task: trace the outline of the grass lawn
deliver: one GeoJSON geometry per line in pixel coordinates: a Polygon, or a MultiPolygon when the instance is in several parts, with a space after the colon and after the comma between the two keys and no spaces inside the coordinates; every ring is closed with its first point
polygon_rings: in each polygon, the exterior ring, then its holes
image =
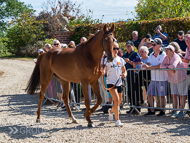
{"type": "Polygon", "coordinates": [[[7,53],[7,55],[0,56],[0,58],[14,59],[18,59],[27,60],[33,60],[35,58],[31,57],[23,57],[15,56],[15,55],[11,53],[7,53]]]}

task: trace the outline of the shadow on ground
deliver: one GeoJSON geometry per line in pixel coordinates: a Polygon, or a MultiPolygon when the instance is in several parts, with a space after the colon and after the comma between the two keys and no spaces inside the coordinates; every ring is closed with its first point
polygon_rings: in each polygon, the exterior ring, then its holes
{"type": "MultiPolygon", "coordinates": [[[[0,125],[0,132],[3,132],[16,139],[17,138],[21,139],[28,138],[49,138],[49,135],[54,132],[60,132],[58,131],[64,132],[72,130],[83,130],[85,129],[94,130],[86,127],[87,123],[81,125],[80,123],[71,126],[67,126],[72,121],[68,121],[68,116],[66,111],[64,111],[60,108],[56,111],[57,107],[53,104],[46,104],[42,107],[41,114],[43,119],[43,123],[38,123],[40,124],[35,123],[31,125],[31,120],[25,122],[30,122],[29,124],[23,125],[22,123],[16,124],[12,123],[4,125],[5,124],[0,125]],[[46,121],[46,119],[53,120],[58,118],[62,118],[64,122],[60,121],[61,124],[66,124],[66,126],[61,127],[52,124],[51,128],[47,127],[50,125],[46,121]]],[[[165,117],[146,117],[142,115],[131,115],[129,118],[125,111],[129,108],[125,106],[120,115],[120,118],[125,125],[123,128],[127,128],[127,123],[131,123],[135,126],[148,125],[152,125],[156,126],[160,128],[165,128],[165,132],[162,133],[172,133],[171,137],[172,136],[190,136],[190,122],[189,117],[185,117],[184,120],[176,119],[171,118],[167,116],[165,117]],[[174,125],[175,128],[167,128],[167,125],[174,125]]],[[[2,95],[1,97],[7,96],[9,100],[7,104],[0,104],[0,106],[9,106],[8,110],[4,110],[0,111],[0,113],[8,112],[12,117],[17,116],[21,118],[25,115],[29,115],[34,116],[34,120],[36,119],[36,113],[38,105],[38,95],[18,94],[20,95],[2,95]]],[[[104,114],[102,111],[98,110],[90,116],[92,120],[96,126],[96,128],[108,128],[112,127],[108,122],[108,114],[104,114]]],[[[85,121],[83,114],[84,114],[84,111],[73,110],[73,113],[76,118],[85,121]]],[[[158,132],[153,132],[152,135],[158,134],[158,132]]]]}

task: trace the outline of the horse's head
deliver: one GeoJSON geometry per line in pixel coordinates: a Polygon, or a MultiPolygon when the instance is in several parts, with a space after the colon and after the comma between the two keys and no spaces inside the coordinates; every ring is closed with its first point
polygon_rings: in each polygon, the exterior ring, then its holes
{"type": "Polygon", "coordinates": [[[107,25],[104,25],[103,30],[104,32],[102,40],[102,47],[105,52],[106,52],[107,56],[107,60],[108,62],[112,62],[114,58],[112,53],[113,51],[114,41],[115,39],[113,33],[115,29],[114,24],[113,24],[110,30],[109,28],[108,30],[107,25]]]}

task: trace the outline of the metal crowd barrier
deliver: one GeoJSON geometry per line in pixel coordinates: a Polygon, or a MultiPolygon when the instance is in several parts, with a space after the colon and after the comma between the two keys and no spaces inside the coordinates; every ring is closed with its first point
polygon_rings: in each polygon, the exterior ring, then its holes
{"type": "Polygon", "coordinates": [[[123,102],[126,102],[130,107],[132,109],[128,116],[130,116],[134,110],[140,114],[141,107],[142,108],[146,108],[150,110],[150,109],[159,110],[163,109],[164,110],[180,111],[184,111],[182,118],[182,120],[186,113],[190,111],[189,107],[190,103],[190,94],[189,79],[189,75],[187,75],[187,73],[188,69],[183,68],[185,69],[151,69],[153,70],[145,69],[129,69],[127,70],[128,74],[126,78],[127,78],[127,86],[126,84],[127,90],[127,97],[124,98],[127,99],[123,102]],[[148,95],[146,94],[149,88],[149,94],[152,95],[156,89],[156,87],[150,86],[154,84],[150,84],[151,80],[151,72],[157,72],[155,73],[153,78],[161,78],[161,71],[164,72],[166,77],[165,78],[163,78],[168,81],[169,80],[165,79],[168,76],[167,72],[171,72],[174,77],[176,78],[172,78],[172,83],[177,77],[177,85],[180,85],[182,81],[179,81],[179,79],[184,78],[182,73],[185,72],[187,76],[186,77],[183,81],[183,86],[181,86],[183,93],[187,92],[187,95],[181,96],[182,100],[184,100],[184,103],[183,101],[181,106],[180,101],[180,96],[181,95],[177,94],[177,101],[178,103],[173,103],[173,98],[171,98],[171,91],[170,84],[169,82],[165,82],[163,83],[159,81],[155,84],[161,89],[158,91],[156,96],[150,99],[155,100],[152,103],[153,107],[149,107],[150,103],[148,103],[148,95]],[[185,104],[184,109],[178,108],[180,107],[185,104]],[[185,84],[189,86],[185,90],[185,84]],[[159,94],[163,96],[165,96],[165,98],[158,96],[159,94]],[[176,109],[176,104],[180,104],[179,105],[176,109]],[[147,104],[143,102],[147,100],[147,104]],[[165,101],[165,107],[164,104],[164,99],[165,101]],[[167,95],[162,95],[162,94],[166,94],[167,95]]]}
{"type": "MultiPolygon", "coordinates": [[[[61,84],[57,81],[55,77],[53,77],[52,80],[49,85],[45,93],[45,97],[43,102],[42,105],[44,105],[47,100],[55,104],[55,102],[59,102],[58,106],[57,104],[57,109],[62,106],[64,105],[64,103],[62,97],[62,89],[61,84]]],[[[70,84],[69,103],[70,107],[74,107],[78,110],[81,108],[79,107],[81,104],[84,105],[84,97],[82,93],[81,83],[70,83],[70,84]]],[[[112,104],[107,104],[108,100],[108,94],[107,90],[104,89],[102,83],[101,77],[100,76],[99,83],[100,93],[103,100],[101,106],[112,106],[112,104]]],[[[95,105],[97,100],[96,96],[94,94],[91,90],[91,88],[89,84],[88,90],[89,90],[88,94],[89,94],[90,105],[95,105]]],[[[123,87],[123,97],[121,106],[122,106],[126,103],[123,101],[126,101],[125,97],[127,97],[126,94],[127,92],[125,84],[126,84],[126,79],[123,79],[124,84],[125,83],[123,87]]],[[[65,108],[64,108],[62,109],[67,109],[65,108]]]]}
{"type": "MultiPolygon", "coordinates": [[[[154,102],[152,101],[154,106],[152,107],[149,106],[147,92],[148,88],[150,88],[150,93],[152,93],[157,88],[148,87],[150,86],[151,76],[151,71],[165,71],[165,75],[167,75],[167,72],[177,72],[178,77],[183,75],[178,74],[179,73],[183,71],[187,72],[189,70],[187,69],[154,69],[150,70],[146,69],[129,69],[127,70],[128,74],[127,77],[123,79],[123,94],[122,105],[123,107],[125,103],[126,104],[132,109],[128,116],[130,116],[134,110],[140,114],[139,110],[142,108],[147,108],[148,110],[152,109],[159,110],[164,109],[162,110],[179,111],[184,111],[183,118],[187,112],[187,111],[190,112],[189,106],[190,104],[190,86],[186,89],[187,95],[186,97],[184,109],[178,108],[180,107],[174,108],[173,102],[173,97],[172,99],[171,95],[170,82],[164,83],[167,88],[160,89],[157,93],[157,94],[161,94],[161,92],[165,93],[167,95],[164,95],[165,105],[164,107],[162,106],[163,102],[160,102],[164,99],[160,100],[160,96],[155,96],[155,98],[153,98],[154,102]],[[147,103],[144,103],[145,100],[147,100],[147,103]],[[167,92],[164,91],[167,89],[167,92]]],[[[62,97],[62,91],[60,83],[53,76],[53,78],[48,87],[45,94],[45,101],[42,103],[44,104],[46,100],[49,100],[54,103],[55,101],[61,103],[56,107],[58,108],[65,103],[63,102],[62,97]]],[[[70,88],[70,90],[69,103],[71,107],[74,107],[79,110],[79,107],[82,103],[84,106],[84,98],[82,92],[81,84],[79,83],[71,83],[70,88]]],[[[108,94],[106,90],[104,89],[100,78],[99,80],[100,94],[101,94],[103,101],[101,105],[104,106],[112,106],[112,104],[107,104],[108,98],[108,94]]],[[[96,101],[97,101],[96,96],[92,93],[94,92],[90,92],[89,95],[91,100],[90,105],[95,105],[96,101]]],[[[189,85],[189,75],[187,75],[187,79],[184,84],[189,85]]],[[[180,103],[180,96],[178,93],[177,98],[177,102],[179,102],[179,106],[181,106],[180,103]]],[[[159,74],[154,74],[155,78],[161,76],[159,72],[157,73],[159,74]]],[[[158,86],[162,83],[158,81],[158,86]]],[[[183,87],[182,85],[182,91],[185,86],[183,87]]],[[[91,91],[91,88],[89,88],[89,91],[91,91]]],[[[179,83],[178,80],[177,83],[179,83]]]]}

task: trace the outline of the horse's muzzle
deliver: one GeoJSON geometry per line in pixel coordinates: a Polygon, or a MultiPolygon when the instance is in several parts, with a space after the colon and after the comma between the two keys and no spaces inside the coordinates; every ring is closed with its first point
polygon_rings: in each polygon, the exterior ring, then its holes
{"type": "Polygon", "coordinates": [[[112,57],[108,57],[107,60],[107,62],[112,62],[114,58],[112,57]]]}

